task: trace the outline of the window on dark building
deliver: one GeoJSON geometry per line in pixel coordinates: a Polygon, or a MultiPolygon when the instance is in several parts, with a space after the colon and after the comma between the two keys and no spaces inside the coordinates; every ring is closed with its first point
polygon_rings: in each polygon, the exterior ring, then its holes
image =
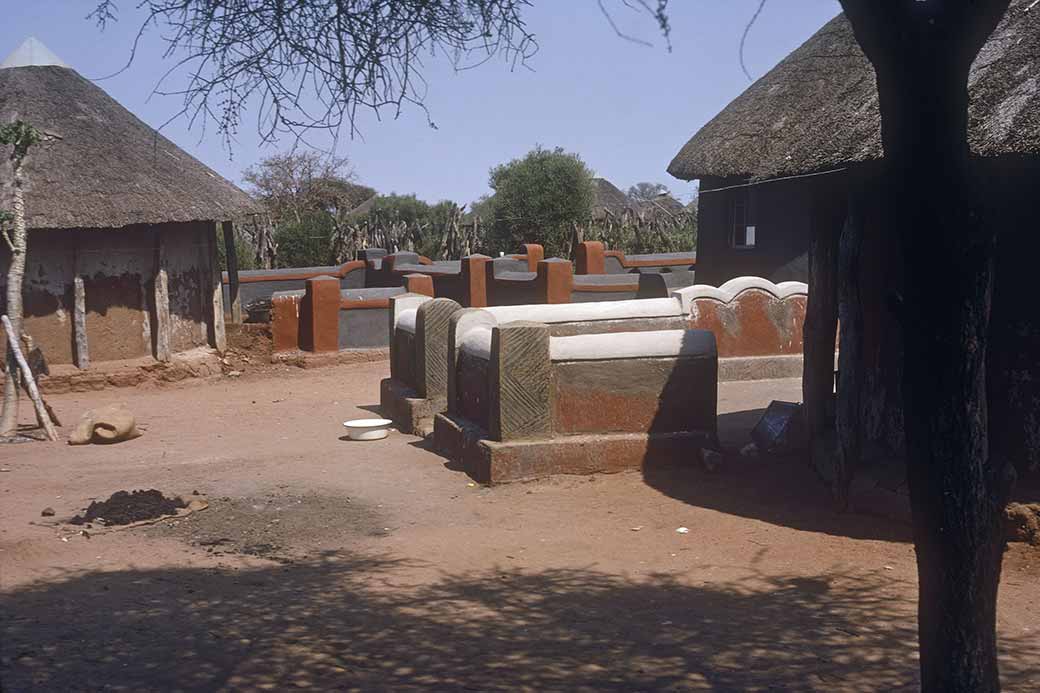
{"type": "Polygon", "coordinates": [[[746,187],[733,190],[731,210],[731,247],[742,249],[754,248],[756,244],[756,229],[753,212],[753,206],[751,202],[751,189],[746,187]]]}

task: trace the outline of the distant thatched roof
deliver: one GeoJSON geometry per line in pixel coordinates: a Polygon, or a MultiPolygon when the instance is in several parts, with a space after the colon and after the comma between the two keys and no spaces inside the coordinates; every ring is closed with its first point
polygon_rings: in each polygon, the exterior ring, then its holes
{"type": "Polygon", "coordinates": [[[593,217],[599,219],[609,214],[615,216],[621,216],[625,209],[632,206],[628,196],[609,181],[603,178],[593,178],[595,194],[592,207],[593,217]]]}
{"type": "MultiPolygon", "coordinates": [[[[26,201],[27,224],[31,228],[116,228],[136,224],[226,220],[262,210],[250,197],[134,116],[98,87],[68,67],[29,65],[0,69],[0,124],[22,119],[55,139],[32,148],[26,167],[28,182],[26,201]]],[[[5,156],[0,171],[0,207],[8,207],[12,172],[5,156]]]]}
{"type": "Polygon", "coordinates": [[[652,214],[659,214],[678,215],[684,213],[686,210],[682,203],[677,200],[669,193],[662,193],[649,200],[644,201],[640,206],[641,211],[652,214]]]}
{"type": "MultiPolygon", "coordinates": [[[[689,140],[667,168],[670,175],[689,180],[706,176],[736,176],[761,179],[823,170],[848,163],[881,159],[880,118],[874,70],[860,49],[845,15],[839,15],[739,96],[689,140]]],[[[972,152],[979,157],[1018,154],[1040,155],[1040,7],[1032,0],[1013,0],[1006,15],[974,63],[969,82],[971,102],[969,115],[972,152]]]]}

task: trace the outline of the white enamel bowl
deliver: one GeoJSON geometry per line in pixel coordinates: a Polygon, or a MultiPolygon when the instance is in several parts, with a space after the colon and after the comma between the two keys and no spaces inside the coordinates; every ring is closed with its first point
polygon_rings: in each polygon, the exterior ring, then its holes
{"type": "Polygon", "coordinates": [[[359,419],[344,422],[343,424],[347,429],[349,438],[353,440],[366,441],[383,439],[387,437],[392,421],[388,419],[359,419]]]}

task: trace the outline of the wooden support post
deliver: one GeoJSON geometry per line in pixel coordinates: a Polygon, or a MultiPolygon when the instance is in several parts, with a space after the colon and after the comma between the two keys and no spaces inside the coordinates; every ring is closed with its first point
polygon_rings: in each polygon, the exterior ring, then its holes
{"type": "Polygon", "coordinates": [[[157,230],[155,236],[154,259],[154,292],[153,301],[155,310],[154,343],[154,357],[161,362],[168,362],[171,358],[171,323],[168,287],[168,273],[164,239],[162,230],[157,230]]]}
{"type": "Polygon", "coordinates": [[[222,279],[216,242],[217,227],[215,223],[206,234],[206,244],[209,248],[208,261],[210,280],[207,288],[209,296],[204,299],[209,303],[209,321],[211,325],[211,344],[217,352],[223,354],[227,349],[223,302],[222,279]]]}
{"type": "Polygon", "coordinates": [[[860,291],[860,259],[863,233],[862,228],[861,205],[858,199],[859,189],[850,191],[848,215],[839,245],[839,319],[841,326],[839,356],[839,374],[837,387],[836,422],[839,450],[834,488],[834,493],[841,509],[847,509],[852,478],[860,463],[862,447],[862,432],[863,340],[864,322],[860,291]]]}
{"type": "Polygon", "coordinates": [[[234,227],[232,221],[223,221],[222,228],[226,259],[228,279],[230,311],[231,323],[238,324],[242,323],[241,305],[239,295],[239,279],[237,253],[234,232],[234,227]]]}
{"type": "Polygon", "coordinates": [[[85,285],[82,270],[78,234],[74,240],[73,255],[73,292],[74,296],[73,317],[73,323],[75,356],[75,365],[80,369],[88,369],[90,364],[86,322],[86,308],[85,285]]]}
{"type": "Polygon", "coordinates": [[[29,396],[33,403],[38,422],[44,429],[49,440],[56,441],[58,437],[49,413],[36,385],[32,372],[23,354],[11,322],[7,315],[0,316],[8,341],[8,347],[13,353],[16,361],[22,372],[29,396]]]}
{"type": "Polygon", "coordinates": [[[803,329],[803,396],[805,419],[810,446],[810,457],[813,468],[829,481],[833,481],[834,471],[832,427],[830,418],[834,396],[834,364],[838,319],[838,246],[845,214],[845,192],[837,186],[827,185],[816,191],[809,251],[809,267],[808,298],[803,329]]]}

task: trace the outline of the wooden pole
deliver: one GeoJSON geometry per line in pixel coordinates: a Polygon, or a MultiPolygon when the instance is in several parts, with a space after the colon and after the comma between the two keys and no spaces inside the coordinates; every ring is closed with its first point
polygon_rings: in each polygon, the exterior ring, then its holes
{"type": "Polygon", "coordinates": [[[73,255],[74,275],[73,279],[74,299],[73,321],[75,354],[75,362],[77,367],[81,369],[88,369],[90,364],[86,321],[87,317],[85,286],[82,269],[82,261],[79,247],[80,243],[78,233],[74,239],[73,255]]]}
{"type": "Polygon", "coordinates": [[[207,245],[209,249],[208,260],[210,279],[209,286],[210,314],[212,323],[213,339],[212,345],[218,353],[223,354],[227,349],[223,302],[222,278],[217,251],[216,240],[217,227],[215,223],[205,235],[207,239],[207,245]]]}
{"type": "Polygon", "coordinates": [[[163,232],[158,230],[155,236],[154,259],[154,284],[155,328],[155,357],[157,361],[168,362],[171,358],[171,321],[170,312],[167,262],[163,232]]]}
{"type": "Polygon", "coordinates": [[[829,410],[834,397],[834,368],[835,346],[838,324],[838,252],[842,221],[845,215],[844,202],[835,205],[835,200],[844,200],[845,195],[835,186],[826,185],[815,191],[813,227],[809,251],[809,276],[808,301],[803,331],[804,370],[803,375],[803,398],[812,467],[830,482],[835,475],[829,410]]]}
{"type": "Polygon", "coordinates": [[[222,228],[228,276],[230,315],[232,323],[238,324],[242,322],[241,305],[239,295],[239,283],[238,264],[233,222],[229,221],[223,221],[222,228]]]}
{"type": "Polygon", "coordinates": [[[838,395],[836,406],[836,425],[839,447],[837,473],[834,485],[835,496],[842,509],[847,509],[852,478],[860,463],[862,447],[861,403],[863,379],[863,339],[864,321],[860,292],[860,258],[863,232],[858,188],[850,192],[847,221],[840,240],[839,257],[839,318],[841,326],[839,357],[838,395]]]}
{"type": "Polygon", "coordinates": [[[0,316],[7,337],[8,347],[13,353],[16,361],[22,372],[30,398],[34,405],[38,421],[44,429],[49,440],[54,441],[58,440],[58,436],[35,382],[32,372],[26,360],[18,343],[18,339],[14,334],[14,329],[10,320],[7,315],[0,316]]]}

